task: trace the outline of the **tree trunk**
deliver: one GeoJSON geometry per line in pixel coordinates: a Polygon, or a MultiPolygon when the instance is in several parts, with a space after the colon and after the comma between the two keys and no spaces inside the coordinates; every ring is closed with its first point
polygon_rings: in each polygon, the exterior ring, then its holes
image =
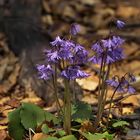
{"type": "Polygon", "coordinates": [[[9,48],[18,56],[20,57],[20,60],[22,67],[20,78],[20,81],[31,81],[32,86],[36,91],[38,95],[44,98],[50,99],[53,96],[50,94],[48,95],[47,93],[49,89],[49,87],[43,82],[39,80],[38,79],[35,67],[36,64],[40,63],[44,60],[43,55],[43,49],[47,47],[49,47],[49,43],[51,39],[49,35],[45,32],[42,30],[41,15],[41,0],[0,0],[0,18],[1,16],[0,23],[1,27],[0,25],[1,30],[5,33],[8,39],[9,48]]]}

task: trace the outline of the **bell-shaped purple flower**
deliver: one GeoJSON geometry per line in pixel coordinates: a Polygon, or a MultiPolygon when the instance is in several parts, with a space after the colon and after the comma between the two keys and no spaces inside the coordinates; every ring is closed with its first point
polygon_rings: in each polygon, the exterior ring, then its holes
{"type": "Polygon", "coordinates": [[[129,85],[128,88],[128,93],[133,94],[137,91],[133,88],[133,87],[129,85]]]}
{"type": "Polygon", "coordinates": [[[60,58],[66,60],[67,59],[72,60],[70,59],[74,56],[73,55],[70,50],[67,49],[62,47],[61,49],[60,47],[59,54],[60,58]]]}
{"type": "Polygon", "coordinates": [[[130,73],[129,72],[129,76],[128,74],[130,81],[131,82],[136,82],[136,79],[134,75],[130,73]]]}
{"type": "Polygon", "coordinates": [[[115,46],[114,43],[110,37],[109,39],[105,39],[101,40],[102,43],[104,48],[110,49],[115,46]]]}
{"type": "Polygon", "coordinates": [[[77,66],[70,66],[61,72],[61,76],[67,79],[72,80],[79,78],[84,78],[89,76],[90,75],[78,69],[81,67],[77,66]]]}
{"type": "Polygon", "coordinates": [[[72,23],[74,24],[71,24],[70,33],[72,35],[77,35],[78,32],[79,34],[80,30],[80,25],[76,23],[72,23]]]}
{"type": "Polygon", "coordinates": [[[63,41],[59,36],[57,36],[54,41],[53,41],[49,43],[53,46],[59,46],[63,43],[64,39],[63,41]]]}
{"type": "Polygon", "coordinates": [[[122,45],[123,44],[125,40],[118,36],[113,36],[112,39],[113,44],[114,42],[114,47],[118,47],[122,45]]]}
{"type": "Polygon", "coordinates": [[[93,63],[96,64],[101,64],[101,59],[103,58],[99,57],[101,56],[96,55],[92,56],[92,57],[88,59],[88,61],[93,63]]]}
{"type": "Polygon", "coordinates": [[[87,62],[88,60],[88,53],[83,47],[83,49],[78,51],[77,49],[77,52],[73,55],[72,62],[74,64],[83,64],[87,62]]]}
{"type": "Polygon", "coordinates": [[[53,51],[48,50],[50,51],[46,51],[47,61],[49,62],[56,63],[62,58],[59,56],[59,52],[57,51],[51,52],[53,51]]]}
{"type": "Polygon", "coordinates": [[[106,83],[111,86],[113,87],[117,87],[119,84],[118,80],[117,82],[115,77],[114,76],[112,79],[106,80],[106,83]]]}
{"type": "Polygon", "coordinates": [[[95,42],[97,43],[93,44],[91,48],[93,49],[91,50],[93,50],[98,53],[99,53],[103,52],[103,48],[101,47],[99,42],[95,42]]]}
{"type": "Polygon", "coordinates": [[[80,51],[84,50],[84,47],[79,44],[76,44],[74,48],[73,49],[76,54],[79,50],[80,51]]]}
{"type": "Polygon", "coordinates": [[[112,87],[116,90],[117,90],[117,92],[123,93],[127,93],[127,92],[132,94],[135,93],[136,90],[131,86],[128,80],[124,77],[123,76],[119,82],[119,79],[116,79],[114,76],[112,79],[106,80],[106,83],[112,87]]]}
{"type": "Polygon", "coordinates": [[[125,23],[123,21],[119,20],[116,21],[117,28],[122,29],[125,25],[125,23]]]}
{"type": "Polygon", "coordinates": [[[50,79],[54,72],[50,65],[44,66],[46,65],[40,65],[38,64],[36,68],[37,68],[40,80],[41,79],[47,80],[50,79]]]}
{"type": "Polygon", "coordinates": [[[65,48],[63,49],[68,49],[68,50],[75,47],[75,45],[72,41],[68,40],[66,40],[62,42],[61,47],[65,48]]]}

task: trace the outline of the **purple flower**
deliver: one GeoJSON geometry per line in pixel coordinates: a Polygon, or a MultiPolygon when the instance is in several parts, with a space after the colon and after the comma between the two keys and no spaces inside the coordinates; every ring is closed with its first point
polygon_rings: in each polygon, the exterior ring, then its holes
{"type": "Polygon", "coordinates": [[[61,76],[67,79],[72,80],[76,79],[77,78],[84,78],[90,76],[88,74],[78,69],[81,67],[77,66],[69,66],[69,67],[61,72],[61,76]]]}
{"type": "Polygon", "coordinates": [[[62,58],[59,56],[59,52],[57,51],[51,52],[49,49],[47,52],[46,50],[47,61],[50,62],[56,63],[62,58]]]}
{"type": "Polygon", "coordinates": [[[50,79],[50,78],[53,74],[54,73],[53,70],[50,65],[44,66],[46,65],[39,65],[38,63],[37,68],[39,74],[39,78],[42,79],[46,80],[50,79]]]}
{"type": "Polygon", "coordinates": [[[80,27],[77,23],[73,23],[71,26],[70,30],[70,34],[73,35],[78,35],[76,34],[80,32],[80,27]]]}
{"type": "Polygon", "coordinates": [[[89,76],[90,76],[90,75],[83,71],[79,70],[77,72],[77,78],[85,78],[89,76]]]}
{"type": "Polygon", "coordinates": [[[80,51],[84,50],[84,47],[79,44],[75,44],[77,45],[73,48],[74,52],[78,53],[76,52],[80,51]]]}
{"type": "Polygon", "coordinates": [[[63,41],[59,36],[57,36],[54,41],[53,41],[49,43],[53,46],[59,46],[63,43],[64,39],[63,41]]]}
{"type": "Polygon", "coordinates": [[[68,49],[68,50],[75,47],[75,45],[72,41],[68,40],[65,41],[64,40],[61,44],[61,47],[65,48],[63,49],[68,49]]]}
{"type": "Polygon", "coordinates": [[[70,50],[69,50],[65,48],[60,48],[59,53],[60,58],[66,60],[66,59],[70,59],[71,61],[71,59],[73,56],[73,55],[70,50]]]}
{"type": "Polygon", "coordinates": [[[117,48],[115,49],[111,50],[113,51],[108,51],[107,54],[106,63],[109,64],[116,62],[121,60],[125,57],[123,53],[123,49],[121,48],[117,48]]]}
{"type": "Polygon", "coordinates": [[[125,93],[129,92],[127,93],[134,93],[135,91],[135,89],[131,86],[130,85],[128,79],[127,81],[125,77],[122,77],[120,81],[114,77],[110,80],[106,80],[106,83],[111,86],[116,90],[117,90],[117,92],[125,93]]]}
{"type": "Polygon", "coordinates": [[[128,93],[132,94],[136,92],[136,91],[133,87],[129,85],[128,88],[128,93]]]}
{"type": "Polygon", "coordinates": [[[112,36],[114,37],[110,37],[109,39],[104,39],[99,42],[98,42],[93,45],[92,44],[92,49],[97,53],[94,56],[89,59],[89,61],[90,61],[97,64],[101,64],[102,61],[107,61],[104,63],[109,64],[119,61],[124,58],[123,49],[119,47],[121,46],[124,41],[123,39],[122,39],[118,36],[112,36]]]}
{"type": "Polygon", "coordinates": [[[135,76],[133,74],[129,73],[129,76],[128,74],[130,81],[131,82],[135,82],[136,80],[135,76]]]}
{"type": "Polygon", "coordinates": [[[119,84],[119,82],[115,80],[117,79],[114,77],[110,80],[106,80],[106,83],[111,86],[113,87],[117,87],[119,84]]]}
{"type": "Polygon", "coordinates": [[[92,57],[88,59],[88,61],[93,63],[96,64],[101,64],[101,62],[102,58],[99,56],[96,55],[92,56],[92,57]]]}
{"type": "Polygon", "coordinates": [[[119,20],[118,19],[116,23],[117,27],[117,28],[122,29],[125,25],[125,23],[123,21],[119,20]]]}
{"type": "Polygon", "coordinates": [[[101,47],[99,42],[96,42],[96,43],[92,45],[92,49],[98,53],[99,53],[103,52],[103,48],[101,47]]]}
{"type": "Polygon", "coordinates": [[[112,38],[112,42],[113,42],[115,47],[119,47],[120,46],[124,43],[124,39],[123,39],[118,36],[113,36],[112,38]]]}
{"type": "Polygon", "coordinates": [[[80,50],[75,53],[72,59],[72,63],[75,64],[83,64],[87,62],[88,60],[88,52],[84,49],[82,50],[80,50]]]}
{"type": "Polygon", "coordinates": [[[103,40],[101,40],[102,43],[104,48],[111,49],[113,46],[114,48],[114,43],[110,37],[109,39],[103,40]]]}

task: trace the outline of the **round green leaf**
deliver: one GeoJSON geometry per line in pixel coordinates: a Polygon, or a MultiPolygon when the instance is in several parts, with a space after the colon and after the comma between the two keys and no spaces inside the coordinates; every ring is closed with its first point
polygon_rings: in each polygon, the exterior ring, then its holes
{"type": "Polygon", "coordinates": [[[19,108],[13,111],[8,114],[9,123],[8,128],[9,135],[15,140],[23,140],[23,135],[24,137],[25,130],[22,124],[21,125],[20,112],[21,108],[19,108]]]}

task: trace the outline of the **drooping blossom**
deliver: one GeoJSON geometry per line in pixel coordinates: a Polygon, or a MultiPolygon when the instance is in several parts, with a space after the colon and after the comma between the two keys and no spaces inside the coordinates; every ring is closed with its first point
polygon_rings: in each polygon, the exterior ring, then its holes
{"type": "Polygon", "coordinates": [[[38,71],[39,77],[41,79],[47,80],[50,79],[54,72],[50,65],[46,65],[48,66],[38,64],[36,67],[38,71]]]}
{"type": "Polygon", "coordinates": [[[78,32],[79,34],[80,30],[80,25],[76,23],[72,23],[74,24],[71,24],[70,33],[72,35],[77,35],[78,32]]]}
{"type": "Polygon", "coordinates": [[[115,89],[116,89],[117,92],[124,93],[128,93],[132,94],[135,93],[136,90],[130,85],[131,78],[129,76],[127,80],[125,77],[122,77],[120,81],[118,78],[114,77],[112,79],[106,80],[106,82],[107,84],[115,89]]]}
{"type": "Polygon", "coordinates": [[[121,29],[125,26],[125,22],[121,21],[122,20],[117,20],[116,22],[117,28],[121,29]]]}
{"type": "Polygon", "coordinates": [[[61,72],[61,76],[65,78],[70,80],[74,80],[78,78],[85,78],[89,76],[89,74],[85,73],[87,72],[81,71],[79,66],[70,66],[61,72]]]}
{"type": "Polygon", "coordinates": [[[53,46],[60,46],[63,42],[63,40],[58,36],[57,36],[54,41],[53,41],[49,43],[53,46]]]}
{"type": "Polygon", "coordinates": [[[59,52],[56,50],[57,51],[47,50],[46,49],[45,54],[47,62],[53,63],[57,63],[61,58],[59,55],[59,52]]]}

